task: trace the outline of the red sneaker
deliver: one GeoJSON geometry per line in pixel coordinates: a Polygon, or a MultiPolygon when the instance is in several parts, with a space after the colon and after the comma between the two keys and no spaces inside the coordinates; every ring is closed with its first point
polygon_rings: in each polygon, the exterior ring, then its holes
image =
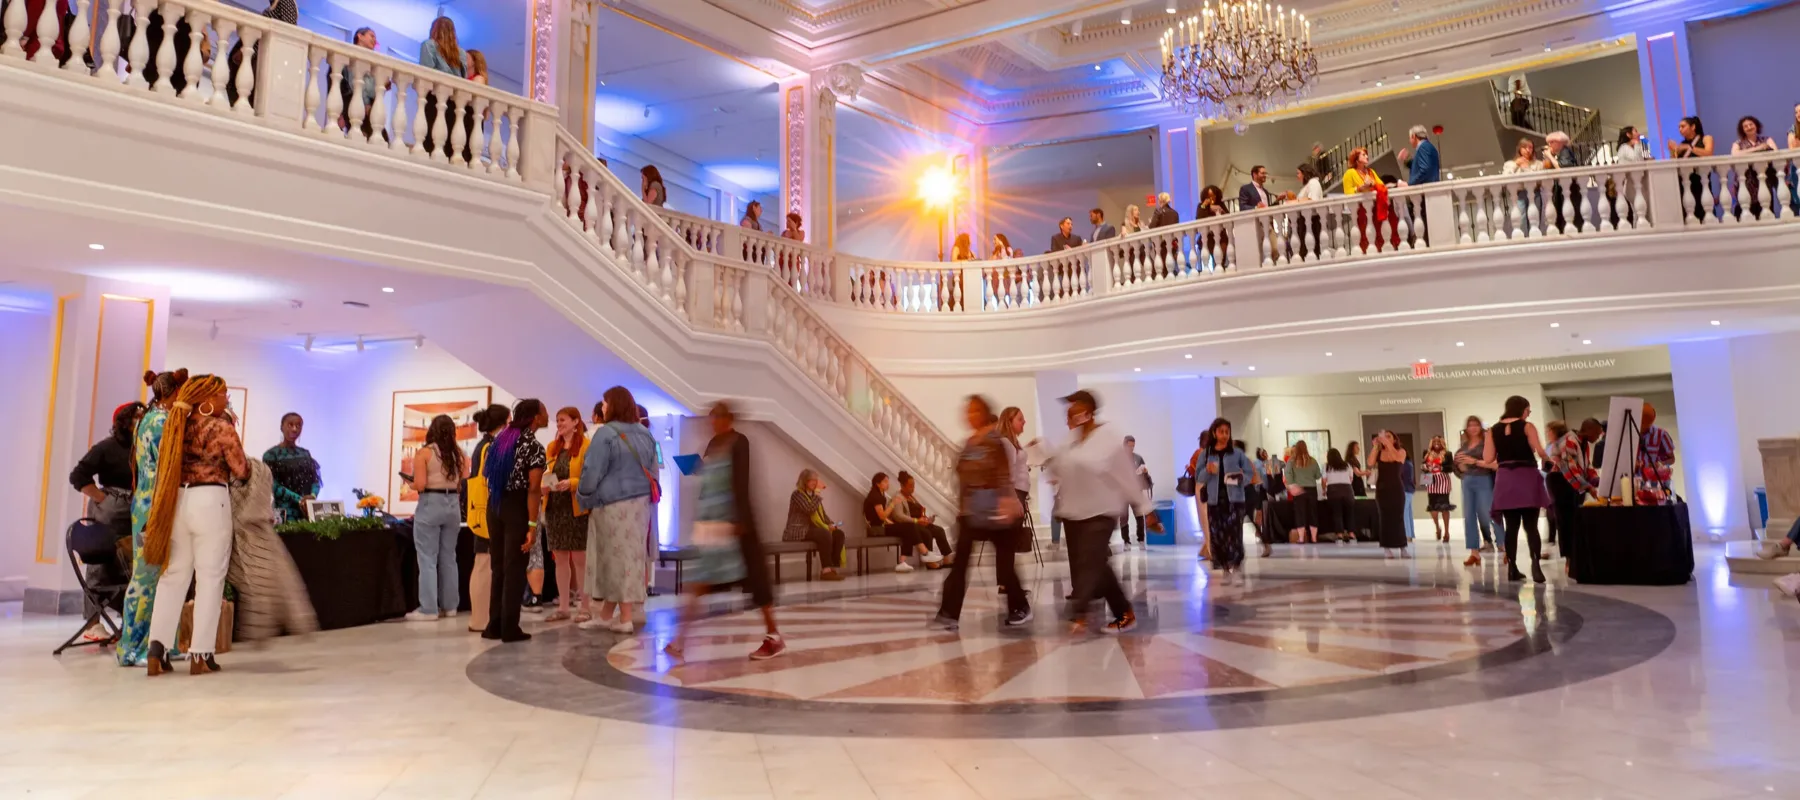
{"type": "Polygon", "coordinates": [[[1127,610],[1121,617],[1109,623],[1102,629],[1104,634],[1111,635],[1116,635],[1129,632],[1136,628],[1137,621],[1133,611],[1127,610]]]}
{"type": "Polygon", "coordinates": [[[763,641],[760,647],[749,656],[750,660],[757,661],[772,659],[784,653],[786,648],[784,640],[778,635],[767,635],[763,641]]]}

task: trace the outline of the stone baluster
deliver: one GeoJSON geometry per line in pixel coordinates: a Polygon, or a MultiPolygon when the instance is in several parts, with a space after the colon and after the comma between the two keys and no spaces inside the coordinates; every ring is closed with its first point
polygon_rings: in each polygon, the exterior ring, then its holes
{"type": "MultiPolygon", "coordinates": [[[[348,66],[349,85],[351,90],[345,114],[347,125],[346,134],[352,142],[368,143],[374,136],[364,137],[362,131],[371,107],[365,105],[363,91],[366,80],[373,80],[373,65],[364,59],[354,59],[348,66]]],[[[342,102],[341,92],[334,92],[342,102]]],[[[374,131],[373,122],[370,129],[374,131]]]]}
{"type": "Polygon", "coordinates": [[[390,131],[387,107],[387,96],[388,88],[394,81],[395,74],[391,68],[379,66],[373,72],[375,90],[373,103],[369,109],[370,145],[377,148],[392,150],[392,143],[397,136],[397,131],[390,131]]]}
{"type": "MultiPolygon", "coordinates": [[[[264,31],[255,27],[246,27],[238,30],[243,55],[242,62],[233,82],[239,101],[231,106],[235,112],[241,106],[247,112],[254,112],[255,108],[251,98],[254,92],[258,59],[255,55],[258,51],[258,46],[264,37],[264,31]]],[[[330,96],[339,97],[337,91],[332,91],[330,96]]],[[[172,37],[164,41],[173,42],[172,37]]]]}
{"type": "Polygon", "coordinates": [[[1574,214],[1579,218],[1578,222],[1571,217],[1569,225],[1576,227],[1577,232],[1584,235],[1597,232],[1600,228],[1595,223],[1596,206],[1589,198],[1589,183],[1594,179],[1583,176],[1572,182],[1571,197],[1574,214]]]}
{"type": "Polygon", "coordinates": [[[485,173],[490,171],[494,159],[488,151],[490,146],[487,128],[490,116],[488,112],[492,103],[491,99],[484,97],[474,97],[471,112],[474,122],[471,133],[472,137],[469,144],[471,155],[469,167],[472,171],[485,173]]]}
{"type": "Polygon", "coordinates": [[[348,76],[350,69],[348,56],[340,53],[328,53],[326,78],[323,84],[325,114],[321,123],[321,133],[325,135],[346,135],[339,126],[339,120],[345,111],[343,98],[339,88],[340,83],[348,76]]]}
{"type": "MultiPolygon", "coordinates": [[[[206,100],[208,107],[216,112],[224,112],[230,110],[232,85],[228,54],[230,49],[232,35],[238,31],[235,22],[223,16],[214,18],[215,41],[213,50],[214,54],[212,77],[214,87],[212,96],[206,100]]],[[[140,37],[134,36],[132,46],[134,50],[140,37]]]]}
{"type": "MultiPolygon", "coordinates": [[[[69,58],[63,69],[86,70],[83,56],[89,52],[92,33],[92,23],[90,13],[91,0],[77,0],[73,5],[74,15],[67,38],[69,58]]],[[[197,83],[198,69],[186,73],[195,77],[190,79],[190,85],[197,83]]],[[[194,30],[203,29],[198,27],[194,30]]]]}
{"type": "Polygon", "coordinates": [[[449,144],[444,159],[447,164],[454,166],[462,159],[467,143],[465,120],[468,112],[468,92],[453,89],[445,93],[445,101],[442,114],[442,118],[448,129],[446,139],[449,144]]]}
{"type": "Polygon", "coordinates": [[[419,79],[411,113],[415,122],[422,119],[424,126],[423,135],[416,135],[412,153],[415,158],[421,160],[429,160],[432,156],[426,146],[429,141],[433,148],[443,148],[443,143],[437,138],[438,120],[439,115],[435,113],[435,100],[433,96],[437,88],[434,81],[419,79]]]}
{"type": "Polygon", "coordinates": [[[415,82],[414,76],[401,72],[393,74],[394,117],[391,121],[391,135],[386,144],[389,150],[397,155],[410,155],[410,146],[406,140],[412,133],[411,104],[408,100],[411,88],[415,82]]]}
{"type": "Polygon", "coordinates": [[[4,0],[6,6],[0,16],[0,25],[4,26],[5,39],[0,39],[0,55],[11,58],[22,59],[24,55],[23,41],[27,32],[27,3],[23,0],[4,0]]]}
{"type": "Polygon", "coordinates": [[[1784,159],[1786,164],[1776,164],[1777,173],[1776,182],[1778,187],[1773,194],[1777,201],[1775,209],[1780,217],[1792,217],[1794,213],[1792,204],[1795,196],[1795,187],[1793,186],[1795,159],[1791,158],[1784,159]]]}
{"type": "Polygon", "coordinates": [[[104,30],[101,34],[96,62],[97,66],[97,74],[109,76],[115,84],[123,78],[118,74],[119,56],[122,45],[119,33],[120,2],[112,0],[106,4],[104,30]]]}
{"type": "Polygon", "coordinates": [[[38,47],[31,59],[34,64],[40,67],[53,69],[57,67],[57,60],[53,50],[53,45],[60,36],[60,17],[56,10],[54,0],[49,0],[43,7],[37,18],[34,31],[38,47]]]}
{"type": "Polygon", "coordinates": [[[328,80],[328,76],[322,79],[318,74],[318,67],[321,60],[321,49],[316,47],[309,47],[306,69],[306,90],[303,96],[303,104],[302,131],[310,131],[319,124],[318,113],[322,98],[320,87],[321,80],[328,80]]]}
{"type": "Polygon", "coordinates": [[[1737,179],[1736,183],[1735,204],[1738,210],[1735,215],[1727,213],[1728,221],[1735,225],[1752,219],[1752,195],[1751,186],[1753,181],[1757,180],[1757,167],[1753,162],[1737,165],[1735,172],[1737,179]]]}
{"type": "MultiPolygon", "coordinates": [[[[158,44],[151,56],[151,63],[155,64],[156,78],[149,88],[153,92],[162,92],[166,86],[172,93],[174,68],[177,61],[174,42],[174,36],[179,18],[185,11],[173,3],[166,3],[160,8],[162,24],[162,35],[158,44]]],[[[55,17],[53,0],[45,5],[47,10],[39,19],[39,42],[54,42],[58,33],[55,17]],[[47,19],[50,23],[46,39],[44,23],[47,19]]],[[[39,57],[49,56],[49,48],[40,46],[39,57]]]]}
{"type": "MultiPolygon", "coordinates": [[[[148,25],[148,14],[147,3],[133,3],[131,9],[135,33],[131,38],[127,58],[129,71],[127,75],[128,84],[134,88],[146,88],[148,84],[144,75],[144,66],[150,63],[150,56],[148,38],[144,33],[148,25]]],[[[24,2],[15,3],[23,16],[24,2]]]]}
{"type": "Polygon", "coordinates": [[[1713,179],[1716,175],[1710,166],[1699,170],[1702,190],[1700,212],[1707,222],[1720,222],[1724,213],[1723,209],[1717,208],[1719,200],[1713,188],[1713,179]]]}
{"type": "MultiPolygon", "coordinates": [[[[189,6],[187,17],[191,38],[191,43],[183,57],[181,71],[185,78],[185,85],[177,96],[195,105],[204,104],[208,98],[201,90],[200,83],[204,65],[201,55],[200,43],[205,40],[210,21],[210,15],[203,11],[200,6],[189,6]]],[[[79,57],[79,52],[72,49],[72,62],[79,57]]],[[[83,23],[78,19],[74,24],[79,28],[83,23]]],[[[70,33],[72,46],[75,28],[70,33]]]]}

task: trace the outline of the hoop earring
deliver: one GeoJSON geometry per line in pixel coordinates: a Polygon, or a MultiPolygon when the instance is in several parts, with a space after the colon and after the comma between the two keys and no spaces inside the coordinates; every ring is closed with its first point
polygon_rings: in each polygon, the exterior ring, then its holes
{"type": "Polygon", "coordinates": [[[213,416],[215,410],[210,402],[201,405],[197,410],[201,415],[209,417],[213,416]]]}

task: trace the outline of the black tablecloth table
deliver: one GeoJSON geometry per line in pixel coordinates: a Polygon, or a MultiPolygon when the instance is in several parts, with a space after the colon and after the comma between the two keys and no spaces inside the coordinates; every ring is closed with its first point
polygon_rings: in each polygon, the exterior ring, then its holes
{"type": "Polygon", "coordinates": [[[414,547],[410,522],[396,521],[380,531],[347,532],[334,540],[320,540],[306,533],[285,534],[281,536],[300,573],[314,607],[322,631],[358,626],[401,616],[418,606],[416,551],[414,547]]]}
{"type": "Polygon", "coordinates": [[[1571,576],[1582,584],[1683,585],[1691,580],[1695,564],[1687,504],[1678,504],[1657,506],[1582,506],[1578,512],[1576,525],[1562,529],[1562,551],[1567,559],[1571,576]]]}
{"type": "MultiPolygon", "coordinates": [[[[1271,541],[1278,543],[1288,541],[1288,533],[1294,526],[1294,501],[1286,499],[1271,499],[1264,504],[1264,529],[1274,536],[1271,541]]],[[[1377,502],[1371,498],[1354,498],[1352,506],[1352,528],[1358,541],[1377,541],[1376,533],[1379,529],[1380,512],[1377,502]]],[[[1320,534],[1325,533],[1333,521],[1325,518],[1331,513],[1326,503],[1321,499],[1316,503],[1320,534]]]]}

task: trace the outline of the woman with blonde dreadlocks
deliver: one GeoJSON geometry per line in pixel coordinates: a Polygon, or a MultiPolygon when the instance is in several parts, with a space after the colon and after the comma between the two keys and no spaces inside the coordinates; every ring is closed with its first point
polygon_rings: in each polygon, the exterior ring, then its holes
{"type": "Polygon", "coordinates": [[[155,590],[160,578],[160,567],[146,563],[144,559],[144,539],[149,517],[153,492],[158,480],[158,460],[169,408],[188,377],[186,368],[174,371],[159,373],[146,372],[144,379],[152,396],[151,402],[136,427],[133,448],[135,471],[131,510],[133,546],[133,573],[125,596],[120,635],[115,650],[120,667],[137,667],[145,664],[155,590]]]}
{"type": "Polygon", "coordinates": [[[145,533],[144,561],[164,568],[155,594],[164,601],[153,605],[147,671],[152,677],[172,669],[167,653],[176,636],[184,596],[197,578],[189,659],[190,675],[220,671],[214,658],[224,586],[233,544],[233,520],[228,484],[249,479],[247,460],[233,425],[227,421],[227,393],[225,381],[211,374],[191,377],[180,390],[168,414],[160,447],[159,472],[145,533]]]}

